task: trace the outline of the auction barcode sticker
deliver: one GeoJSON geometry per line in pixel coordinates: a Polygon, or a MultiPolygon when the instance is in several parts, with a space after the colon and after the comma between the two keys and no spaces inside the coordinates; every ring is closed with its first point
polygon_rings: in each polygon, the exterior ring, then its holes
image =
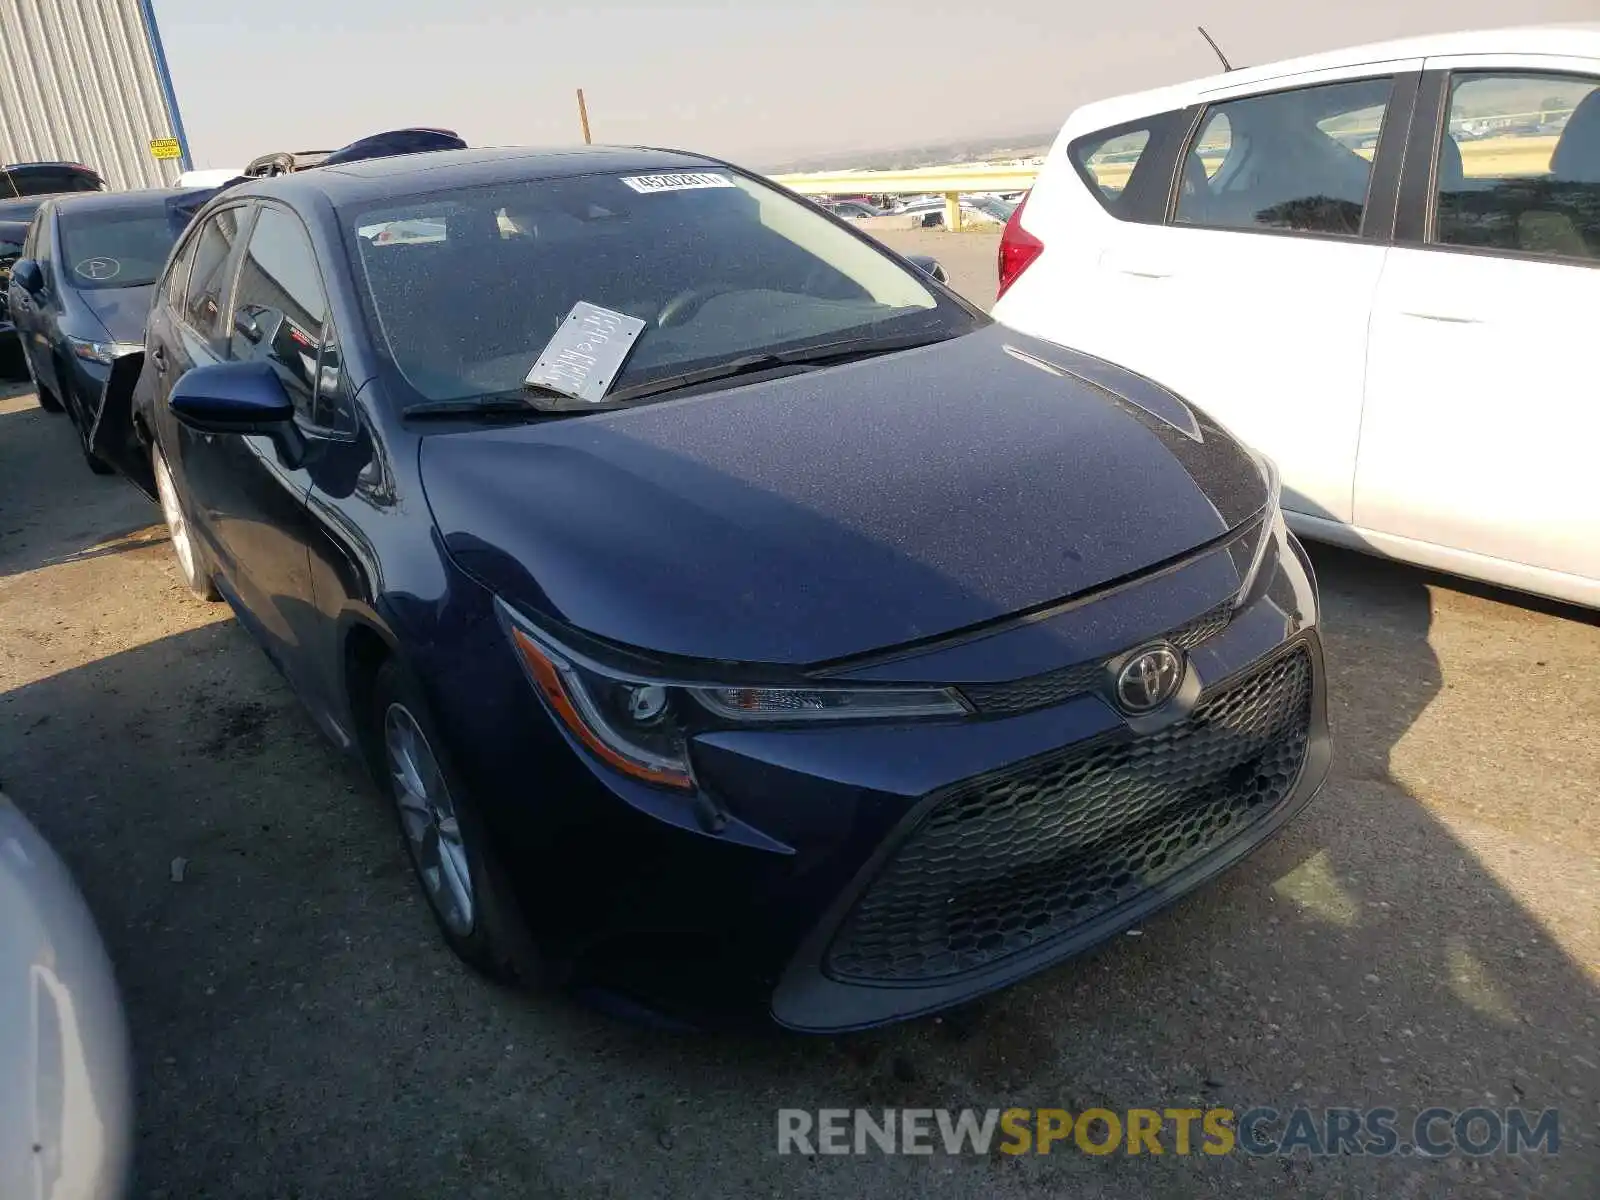
{"type": "Polygon", "coordinates": [[[677,173],[642,176],[622,177],[621,181],[638,193],[649,193],[716,188],[731,188],[736,186],[727,176],[717,173],[677,173]]]}

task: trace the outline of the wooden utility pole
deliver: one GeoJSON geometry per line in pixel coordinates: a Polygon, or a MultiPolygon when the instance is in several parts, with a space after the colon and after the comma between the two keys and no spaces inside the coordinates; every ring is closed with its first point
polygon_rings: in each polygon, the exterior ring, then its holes
{"type": "Polygon", "coordinates": [[[577,88],[577,102],[584,143],[589,145],[592,140],[584,93],[583,88],[577,88]]]}

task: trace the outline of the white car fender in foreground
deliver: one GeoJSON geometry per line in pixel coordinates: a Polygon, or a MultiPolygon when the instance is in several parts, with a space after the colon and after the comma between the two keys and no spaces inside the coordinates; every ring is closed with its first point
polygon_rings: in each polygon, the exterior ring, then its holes
{"type": "Polygon", "coordinates": [[[129,1180],[132,1114],[129,1049],[125,1020],[108,956],[84,900],[61,860],[4,793],[0,793],[0,1040],[0,1196],[8,1200],[112,1200],[125,1194],[129,1180]]]}

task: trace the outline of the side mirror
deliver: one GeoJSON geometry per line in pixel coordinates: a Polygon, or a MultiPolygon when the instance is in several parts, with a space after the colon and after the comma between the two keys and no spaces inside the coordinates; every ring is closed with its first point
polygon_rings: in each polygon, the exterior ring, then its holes
{"type": "Polygon", "coordinates": [[[254,314],[245,309],[239,309],[234,316],[233,323],[235,332],[252,344],[259,344],[263,337],[263,332],[254,314]]]}
{"type": "Polygon", "coordinates": [[[38,295],[43,289],[45,283],[42,269],[35,259],[19,259],[13,265],[11,272],[11,280],[30,295],[38,295]]]}
{"type": "Polygon", "coordinates": [[[942,284],[948,284],[948,276],[941,263],[934,257],[923,255],[907,255],[907,260],[920,270],[942,284]]]}
{"type": "Polygon", "coordinates": [[[272,439],[284,464],[292,469],[303,463],[307,443],[293,422],[294,406],[272,364],[260,362],[229,362],[193,368],[181,376],[170,391],[167,404],[178,421],[187,427],[202,433],[268,436],[272,439]]]}

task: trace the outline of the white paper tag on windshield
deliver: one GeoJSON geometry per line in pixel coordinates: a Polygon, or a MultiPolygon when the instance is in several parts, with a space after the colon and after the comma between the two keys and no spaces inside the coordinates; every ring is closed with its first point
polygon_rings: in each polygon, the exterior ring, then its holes
{"type": "Polygon", "coordinates": [[[590,403],[602,403],[608,389],[614,383],[645,325],[643,320],[580,300],[543,349],[525,381],[529,385],[545,387],[590,403]]]}
{"type": "Polygon", "coordinates": [[[726,175],[713,172],[679,173],[629,177],[623,177],[620,181],[638,193],[651,193],[716,188],[732,188],[736,186],[726,175]]]}

